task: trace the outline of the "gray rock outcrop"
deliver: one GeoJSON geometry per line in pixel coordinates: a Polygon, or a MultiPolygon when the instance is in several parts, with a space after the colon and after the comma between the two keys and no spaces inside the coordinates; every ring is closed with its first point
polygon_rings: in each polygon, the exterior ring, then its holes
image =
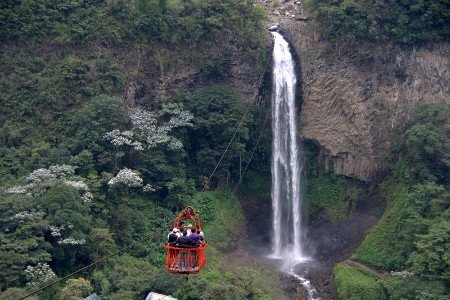
{"type": "Polygon", "coordinates": [[[423,103],[440,102],[445,101],[450,103],[449,82],[450,47],[448,43],[435,44],[427,47],[411,47],[405,50],[389,44],[379,45],[370,50],[370,62],[365,61],[360,56],[351,54],[341,55],[338,50],[324,50],[324,45],[314,38],[314,33],[306,31],[303,23],[289,22],[281,25],[285,34],[291,42],[300,59],[303,97],[301,113],[301,134],[304,139],[313,140],[320,146],[320,161],[326,169],[348,176],[352,176],[367,181],[373,179],[379,171],[385,168],[385,159],[393,140],[400,137],[404,124],[408,122],[417,106],[423,103]]]}
{"type": "Polygon", "coordinates": [[[417,106],[423,103],[450,101],[449,83],[450,45],[446,43],[435,44],[418,47],[401,48],[390,44],[376,45],[367,52],[341,54],[341,49],[331,49],[319,39],[313,27],[306,28],[304,20],[309,16],[299,1],[276,1],[258,0],[269,12],[269,24],[279,23],[282,34],[288,39],[297,55],[300,65],[298,77],[302,80],[302,104],[300,120],[300,133],[303,139],[313,141],[319,146],[320,151],[318,160],[328,170],[370,182],[382,170],[386,167],[386,157],[393,141],[401,137],[405,125],[410,119],[417,106]]]}

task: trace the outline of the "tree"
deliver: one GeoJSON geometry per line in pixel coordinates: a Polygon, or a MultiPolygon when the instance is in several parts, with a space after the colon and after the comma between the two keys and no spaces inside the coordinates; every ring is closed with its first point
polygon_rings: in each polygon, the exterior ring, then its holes
{"type": "Polygon", "coordinates": [[[442,277],[448,281],[450,278],[450,223],[448,219],[450,215],[450,211],[446,210],[447,220],[442,219],[431,225],[427,233],[418,236],[418,240],[415,244],[417,251],[412,252],[409,261],[415,273],[420,274],[427,274],[442,277]]]}
{"type": "Polygon", "coordinates": [[[414,118],[412,126],[406,131],[406,140],[404,146],[406,157],[412,168],[413,172],[418,179],[425,180],[436,180],[442,183],[448,182],[449,179],[447,175],[450,173],[450,138],[449,140],[450,129],[445,126],[448,124],[450,113],[450,105],[443,103],[424,105],[418,108],[414,118]]]}
{"type": "Polygon", "coordinates": [[[93,289],[89,281],[83,278],[79,278],[75,279],[68,279],[67,283],[60,293],[59,298],[61,300],[82,300],[88,296],[93,292],[93,289]]]}
{"type": "Polygon", "coordinates": [[[222,161],[217,173],[215,179],[229,175],[230,171],[229,169],[232,163],[239,155],[244,153],[245,143],[249,137],[249,130],[248,128],[251,117],[249,113],[244,118],[242,124],[239,123],[243,117],[244,110],[238,96],[230,87],[223,85],[217,85],[212,87],[203,89],[191,94],[182,94],[172,98],[170,101],[179,102],[183,102],[188,109],[192,112],[195,117],[193,121],[193,127],[188,129],[187,134],[188,141],[186,146],[189,157],[189,167],[194,174],[198,176],[208,176],[217,164],[231,139],[234,136],[234,139],[229,148],[224,160],[222,161]]]}
{"type": "Polygon", "coordinates": [[[74,114],[72,127],[76,130],[74,139],[70,142],[73,153],[78,153],[84,150],[88,150],[96,157],[103,152],[108,149],[109,144],[103,138],[106,133],[118,128],[121,129],[128,123],[128,118],[124,104],[121,98],[117,97],[113,97],[105,95],[101,95],[93,98],[74,114]]]}

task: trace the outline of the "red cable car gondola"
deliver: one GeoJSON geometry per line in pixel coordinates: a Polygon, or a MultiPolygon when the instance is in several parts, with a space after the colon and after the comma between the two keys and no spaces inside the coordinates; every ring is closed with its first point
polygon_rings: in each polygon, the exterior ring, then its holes
{"type": "MultiPolygon", "coordinates": [[[[205,243],[196,247],[180,247],[171,245],[167,242],[164,247],[168,249],[165,265],[167,271],[171,273],[190,274],[196,274],[203,268],[206,263],[205,249],[207,246],[207,241],[205,243]]],[[[190,205],[181,212],[177,218],[175,218],[173,228],[179,228],[181,221],[189,220],[193,222],[193,228],[198,229],[200,228],[200,216],[190,205]]]]}

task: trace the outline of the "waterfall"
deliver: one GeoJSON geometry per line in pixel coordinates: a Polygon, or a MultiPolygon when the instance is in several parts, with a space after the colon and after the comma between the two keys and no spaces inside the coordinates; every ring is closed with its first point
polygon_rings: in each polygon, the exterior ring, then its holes
{"type": "Polygon", "coordinates": [[[297,135],[295,97],[297,79],[296,78],[294,62],[290,51],[288,42],[277,32],[272,32],[274,39],[273,62],[274,62],[273,77],[272,106],[272,130],[273,134],[272,155],[272,206],[273,212],[272,257],[281,258],[289,260],[303,260],[302,242],[300,178],[299,145],[297,135]]]}

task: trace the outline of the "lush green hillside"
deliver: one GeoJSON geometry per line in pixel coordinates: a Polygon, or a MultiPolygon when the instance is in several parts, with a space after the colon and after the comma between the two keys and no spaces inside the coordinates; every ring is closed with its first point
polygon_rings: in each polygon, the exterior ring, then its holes
{"type": "Polygon", "coordinates": [[[252,143],[250,130],[260,126],[251,116],[259,113],[256,107],[246,116],[227,154],[210,182],[206,180],[218,162],[242,115],[244,105],[238,94],[228,85],[219,83],[229,78],[229,55],[233,51],[253,61],[256,73],[260,74],[268,51],[262,45],[264,13],[249,1],[196,1],[160,0],[120,1],[80,0],[74,1],[40,0],[36,1],[2,1],[0,5],[0,184],[1,188],[0,213],[0,299],[14,299],[56,278],[67,274],[131,243],[136,245],[122,254],[75,276],[80,278],[61,283],[36,295],[40,299],[78,299],[95,290],[104,299],[141,299],[149,291],[176,293],[180,298],[209,299],[218,293],[251,297],[269,297],[278,291],[266,284],[267,276],[251,269],[243,268],[233,273],[220,273],[224,258],[220,251],[227,248],[229,235],[236,235],[241,209],[236,199],[226,188],[198,195],[203,186],[215,190],[238,172],[239,157],[247,160],[252,143]],[[212,242],[208,252],[208,269],[190,282],[167,274],[163,268],[165,253],[162,246],[173,218],[184,205],[197,203],[206,220],[205,232],[212,242]],[[132,103],[124,101],[129,83],[153,78],[155,73],[161,74],[168,65],[188,61],[197,64],[208,87],[162,100],[151,95],[151,86],[132,103]],[[135,67],[135,58],[142,57],[144,67],[135,67]]]}
{"type": "Polygon", "coordinates": [[[364,241],[353,256],[354,259],[383,270],[392,271],[380,280],[366,278],[348,266],[337,266],[334,271],[339,293],[343,299],[360,299],[365,297],[362,290],[366,281],[378,290],[383,286],[386,293],[372,299],[398,299],[402,298],[445,299],[448,292],[445,284],[450,278],[450,263],[448,253],[450,253],[450,228],[449,224],[450,202],[449,184],[450,164],[450,142],[448,128],[450,113],[450,106],[445,103],[420,106],[406,132],[404,140],[397,144],[391,156],[392,163],[390,173],[380,185],[382,196],[387,203],[387,208],[381,219],[368,233],[364,241]],[[351,271],[353,277],[344,276],[351,271]]]}
{"type": "Polygon", "coordinates": [[[353,1],[341,0],[310,0],[309,5],[312,12],[314,26],[318,28],[323,37],[329,41],[356,45],[361,42],[393,41],[403,44],[411,44],[422,42],[446,41],[450,34],[450,27],[449,2],[444,0],[425,1],[419,0],[404,0],[398,1],[376,0],[357,0],[353,1]]]}

